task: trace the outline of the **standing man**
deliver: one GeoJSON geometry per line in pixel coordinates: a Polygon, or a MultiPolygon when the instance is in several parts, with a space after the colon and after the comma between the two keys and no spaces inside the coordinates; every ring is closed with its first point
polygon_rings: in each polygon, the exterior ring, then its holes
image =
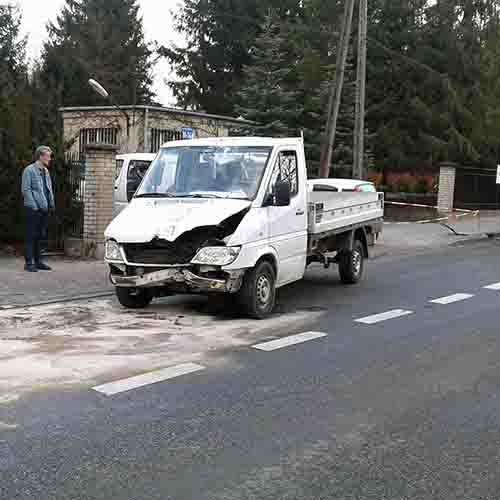
{"type": "Polygon", "coordinates": [[[39,146],[35,153],[35,162],[24,169],[22,177],[22,191],[24,202],[24,244],[25,270],[29,272],[35,272],[39,270],[50,271],[50,267],[42,261],[40,253],[40,241],[47,238],[49,212],[55,209],[54,199],[51,178],[48,169],[52,152],[48,146],[39,146]]]}

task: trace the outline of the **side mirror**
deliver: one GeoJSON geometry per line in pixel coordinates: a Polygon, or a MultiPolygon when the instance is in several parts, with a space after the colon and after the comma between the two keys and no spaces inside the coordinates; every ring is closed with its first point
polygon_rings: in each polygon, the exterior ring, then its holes
{"type": "Polygon", "coordinates": [[[286,181],[278,181],[275,186],[275,206],[289,206],[291,197],[290,187],[290,183],[286,181]]]}

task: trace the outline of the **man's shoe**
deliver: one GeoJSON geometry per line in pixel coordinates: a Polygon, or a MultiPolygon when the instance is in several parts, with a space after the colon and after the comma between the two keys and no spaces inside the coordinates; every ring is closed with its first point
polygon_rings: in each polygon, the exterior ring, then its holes
{"type": "Polygon", "coordinates": [[[51,267],[46,264],[42,262],[40,262],[36,264],[36,268],[37,270],[46,271],[51,271],[52,269],[51,267]]]}
{"type": "Polygon", "coordinates": [[[38,272],[38,271],[37,267],[33,264],[25,264],[24,269],[27,272],[32,272],[30,273],[38,272]]]}

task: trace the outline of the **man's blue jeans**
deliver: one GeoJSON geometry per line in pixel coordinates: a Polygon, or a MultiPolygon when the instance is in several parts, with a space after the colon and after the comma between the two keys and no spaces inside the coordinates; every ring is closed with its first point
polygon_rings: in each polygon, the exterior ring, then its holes
{"type": "Polygon", "coordinates": [[[28,207],[24,207],[24,255],[26,264],[36,264],[40,262],[40,242],[47,239],[48,225],[48,213],[44,211],[34,210],[28,207]]]}

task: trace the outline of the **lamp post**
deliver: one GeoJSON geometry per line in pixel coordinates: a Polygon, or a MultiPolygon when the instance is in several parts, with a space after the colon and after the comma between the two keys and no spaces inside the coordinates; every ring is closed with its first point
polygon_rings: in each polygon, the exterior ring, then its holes
{"type": "Polygon", "coordinates": [[[91,88],[99,95],[104,98],[109,99],[112,105],[116,107],[125,118],[126,120],[127,133],[127,137],[129,137],[130,129],[130,117],[126,111],[121,107],[118,104],[112,97],[109,93],[99,82],[94,79],[89,79],[88,82],[91,88]]]}

